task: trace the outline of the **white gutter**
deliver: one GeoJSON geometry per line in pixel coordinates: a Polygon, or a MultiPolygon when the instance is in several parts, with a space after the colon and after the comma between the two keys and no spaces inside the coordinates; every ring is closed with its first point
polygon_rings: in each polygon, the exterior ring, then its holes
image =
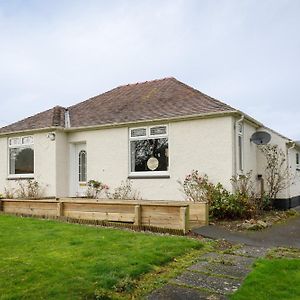
{"type": "Polygon", "coordinates": [[[177,122],[187,120],[193,120],[211,118],[217,117],[221,117],[233,115],[237,113],[237,111],[225,111],[221,112],[218,112],[199,114],[183,116],[169,117],[154,119],[149,119],[133,121],[124,122],[116,123],[108,123],[104,124],[87,126],[73,127],[68,128],[64,127],[56,126],[34,129],[22,130],[6,132],[0,133],[0,136],[5,136],[17,134],[27,132],[35,132],[47,130],[52,130],[56,129],[58,130],[62,130],[66,132],[81,131],[92,130],[112,128],[126,127],[139,125],[143,124],[167,122],[177,122]]]}

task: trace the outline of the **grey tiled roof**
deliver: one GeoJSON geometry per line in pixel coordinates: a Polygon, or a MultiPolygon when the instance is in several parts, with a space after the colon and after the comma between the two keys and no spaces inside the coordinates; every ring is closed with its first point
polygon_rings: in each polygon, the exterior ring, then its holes
{"type": "Polygon", "coordinates": [[[65,110],[69,111],[71,127],[80,127],[131,122],[164,119],[221,112],[236,111],[232,107],[200,92],[174,78],[166,78],[162,79],[121,86],[77,104],[67,108],[58,106],[0,129],[1,133],[34,129],[57,126],[65,127],[65,110]]]}
{"type": "Polygon", "coordinates": [[[32,130],[36,129],[47,128],[55,126],[64,126],[65,110],[65,108],[58,106],[57,106],[53,108],[37,114],[17,122],[4,127],[0,128],[0,133],[11,132],[21,131],[26,130],[32,130]]]}

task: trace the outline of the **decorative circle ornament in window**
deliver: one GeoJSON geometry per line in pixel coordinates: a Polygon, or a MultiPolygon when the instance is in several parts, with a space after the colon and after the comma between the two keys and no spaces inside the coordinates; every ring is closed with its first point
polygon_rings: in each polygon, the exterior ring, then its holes
{"type": "Polygon", "coordinates": [[[152,171],[156,170],[158,168],[159,164],[159,163],[158,159],[154,157],[150,157],[147,162],[147,167],[152,171]]]}

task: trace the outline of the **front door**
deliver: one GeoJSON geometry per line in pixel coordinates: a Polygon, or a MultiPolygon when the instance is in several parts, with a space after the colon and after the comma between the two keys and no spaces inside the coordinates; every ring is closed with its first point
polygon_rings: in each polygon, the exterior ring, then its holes
{"type": "Polygon", "coordinates": [[[76,144],[75,147],[75,175],[76,181],[75,179],[76,187],[76,195],[77,197],[81,197],[86,196],[87,188],[87,157],[86,144],[76,144]]]}

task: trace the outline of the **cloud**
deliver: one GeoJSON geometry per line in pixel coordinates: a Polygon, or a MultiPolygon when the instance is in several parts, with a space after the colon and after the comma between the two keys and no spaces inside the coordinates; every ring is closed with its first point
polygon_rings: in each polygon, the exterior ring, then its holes
{"type": "Polygon", "coordinates": [[[300,38],[298,33],[300,4],[296,1],[166,1],[26,1],[0,1],[0,73],[1,111],[0,124],[9,123],[58,104],[68,106],[121,84],[147,80],[168,76],[174,76],[200,90],[233,106],[241,109],[267,125],[293,138],[300,139],[300,122],[296,123],[299,102],[300,88],[298,83],[300,64],[298,57],[300,50],[300,38]]]}

